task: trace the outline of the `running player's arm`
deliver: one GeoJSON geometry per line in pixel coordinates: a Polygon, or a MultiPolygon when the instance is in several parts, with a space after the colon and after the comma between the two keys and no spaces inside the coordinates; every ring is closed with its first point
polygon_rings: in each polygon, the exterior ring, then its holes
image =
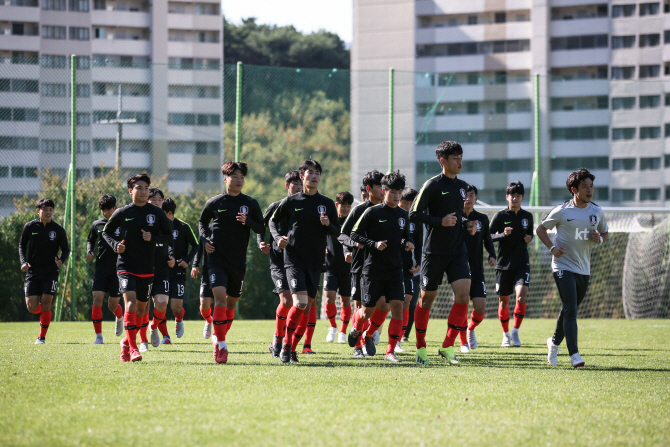
{"type": "Polygon", "coordinates": [[[490,258],[496,259],[495,248],[492,239],[489,226],[489,220],[487,216],[483,216],[481,220],[482,226],[482,231],[484,246],[490,258]]]}
{"type": "Polygon", "coordinates": [[[490,224],[489,233],[493,242],[499,242],[505,235],[503,225],[503,218],[499,212],[494,215],[494,216],[490,224]]]}
{"type": "Polygon", "coordinates": [[[114,234],[116,229],[120,227],[123,221],[121,214],[121,209],[117,209],[107,222],[102,232],[102,237],[112,249],[116,253],[119,242],[114,239],[114,234]]]}
{"type": "MultiPolygon", "coordinates": [[[[559,229],[562,223],[563,217],[563,213],[562,206],[557,206],[548,213],[542,220],[535,231],[541,242],[549,249],[554,245],[548,234],[548,230],[555,228],[559,229]]],[[[559,250],[562,248],[558,246],[559,250]]]]}
{"type": "Polygon", "coordinates": [[[262,232],[258,233],[256,237],[257,241],[257,245],[260,249],[261,243],[265,243],[265,239],[268,225],[269,227],[269,222],[276,207],[277,202],[273,202],[275,203],[270,204],[266,210],[263,216],[263,223],[264,227],[262,232]]]}
{"type": "Polygon", "coordinates": [[[363,203],[352,210],[352,211],[346,219],[341,229],[341,234],[337,238],[342,245],[351,249],[356,247],[356,242],[351,239],[351,233],[355,224],[363,213],[363,203]]]}
{"type": "Polygon", "coordinates": [[[22,266],[28,263],[26,258],[27,252],[27,245],[30,238],[30,234],[31,230],[29,229],[30,221],[24,225],[19,244],[19,248],[20,264],[22,266]]]}
{"type": "Polygon", "coordinates": [[[534,221],[533,214],[528,212],[529,216],[529,224],[527,228],[526,229],[526,235],[524,236],[530,236],[531,240],[530,241],[526,241],[526,243],[530,243],[532,241],[534,234],[534,221]]]}
{"type": "MultiPolygon", "coordinates": [[[[158,227],[157,225],[158,234],[152,236],[152,240],[157,244],[167,244],[172,247],[173,237],[173,226],[172,222],[161,209],[161,213],[157,213],[158,227]]],[[[173,256],[173,253],[170,255],[173,256]]]]}
{"type": "Polygon", "coordinates": [[[606,220],[604,211],[600,208],[600,217],[598,226],[597,230],[602,238],[603,242],[601,243],[604,243],[608,238],[608,233],[609,229],[606,220]]]}
{"type": "Polygon", "coordinates": [[[208,239],[207,230],[210,226],[210,222],[214,219],[215,216],[211,208],[212,198],[206,204],[203,210],[199,219],[199,233],[200,237],[208,239]]]}
{"type": "Polygon", "coordinates": [[[58,237],[61,253],[59,259],[62,263],[66,263],[68,261],[70,254],[70,247],[69,247],[67,234],[64,228],[60,227],[58,231],[58,237]]]}
{"type": "Polygon", "coordinates": [[[95,227],[95,224],[92,224],[87,240],[87,254],[90,253],[94,253],[95,245],[95,244],[97,240],[97,231],[95,227]]]}
{"type": "Polygon", "coordinates": [[[415,246],[415,245],[410,229],[410,225],[406,224],[403,230],[402,246],[405,247],[408,242],[415,246]]]}
{"type": "Polygon", "coordinates": [[[375,248],[377,242],[364,236],[370,224],[371,217],[371,210],[369,207],[363,214],[353,227],[351,235],[351,239],[355,242],[367,247],[371,248],[375,248]]]}
{"type": "Polygon", "coordinates": [[[426,212],[428,208],[432,192],[430,186],[433,183],[425,183],[415,200],[409,213],[410,221],[414,222],[438,227],[442,226],[443,217],[436,216],[432,216],[426,212]]]}
{"type": "Polygon", "coordinates": [[[276,224],[280,222],[284,218],[288,217],[287,213],[289,208],[287,204],[289,197],[282,200],[276,208],[272,214],[270,218],[268,227],[269,227],[273,240],[279,243],[279,241],[282,237],[287,235],[280,233],[278,228],[276,224]]]}
{"type": "Polygon", "coordinates": [[[247,216],[245,225],[246,225],[257,234],[264,233],[265,229],[263,215],[262,211],[258,202],[253,198],[250,206],[249,215],[247,216]]]}
{"type": "Polygon", "coordinates": [[[339,237],[341,230],[341,226],[338,224],[339,220],[336,207],[333,201],[329,201],[327,207],[326,214],[329,220],[329,225],[327,226],[327,230],[328,234],[332,237],[339,237]]]}
{"type": "Polygon", "coordinates": [[[191,262],[191,259],[195,259],[194,258],[199,249],[199,241],[191,227],[188,223],[184,222],[184,224],[188,227],[189,231],[188,231],[186,236],[188,244],[191,245],[191,249],[187,256],[183,259],[187,264],[191,262]]]}

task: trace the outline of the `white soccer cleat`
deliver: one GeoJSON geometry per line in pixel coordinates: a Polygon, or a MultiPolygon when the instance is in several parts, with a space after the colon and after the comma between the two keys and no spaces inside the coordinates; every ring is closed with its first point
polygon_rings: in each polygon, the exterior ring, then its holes
{"type": "Polygon", "coordinates": [[[362,352],[364,356],[368,356],[367,351],[365,344],[363,344],[362,347],[362,352]]]}
{"type": "Polygon", "coordinates": [[[467,329],[466,332],[466,337],[468,341],[469,347],[472,350],[476,349],[477,345],[477,340],[475,334],[475,330],[473,329],[474,330],[467,329]]]}
{"type": "Polygon", "coordinates": [[[515,328],[513,328],[511,332],[512,344],[515,347],[520,347],[521,345],[520,339],[519,336],[519,329],[515,328]]]}
{"type": "Polygon", "coordinates": [[[177,338],[181,338],[183,336],[184,332],[184,326],[183,321],[176,321],[175,319],[175,330],[177,338]]]}
{"type": "Polygon", "coordinates": [[[214,333],[212,336],[211,334],[211,342],[213,346],[217,346],[216,345],[218,341],[217,337],[214,333]]]}
{"type": "Polygon", "coordinates": [[[503,337],[501,345],[503,347],[510,347],[511,345],[511,337],[510,332],[504,332],[503,335],[503,337]]]}
{"type": "Polygon", "coordinates": [[[328,333],[326,337],[326,342],[331,343],[335,341],[337,333],[337,328],[335,327],[331,327],[328,329],[328,333]]]}
{"type": "Polygon", "coordinates": [[[463,353],[470,353],[470,349],[469,345],[465,344],[464,344],[460,346],[460,352],[463,353]]]}
{"type": "Polygon", "coordinates": [[[38,337],[35,342],[34,344],[37,345],[41,345],[45,344],[45,339],[40,337],[38,337]]]}
{"type": "Polygon", "coordinates": [[[218,342],[218,343],[219,350],[226,349],[224,350],[228,350],[226,340],[218,342]]]}
{"type": "Polygon", "coordinates": [[[203,337],[206,339],[210,339],[210,338],[212,335],[212,323],[206,321],[203,330],[203,337]]]}
{"type": "Polygon", "coordinates": [[[394,349],[395,354],[396,353],[400,353],[405,352],[405,348],[404,350],[401,346],[401,342],[399,341],[398,341],[394,349]]]}
{"type": "Polygon", "coordinates": [[[171,340],[169,336],[164,336],[160,343],[161,344],[171,344],[171,340]]]}
{"type": "Polygon", "coordinates": [[[585,362],[581,357],[579,353],[575,353],[570,356],[571,362],[573,367],[576,368],[583,367],[585,366],[585,362]]]}
{"type": "MultiPolygon", "coordinates": [[[[380,341],[380,334],[379,330],[376,330],[373,334],[373,341],[375,345],[378,345],[380,341]]],[[[379,329],[381,330],[381,326],[379,329]]]]}
{"type": "Polygon", "coordinates": [[[548,363],[552,366],[556,366],[557,364],[558,357],[557,356],[559,348],[559,346],[554,344],[552,338],[553,337],[551,337],[547,339],[548,354],[547,360],[548,358],[548,363]]]}
{"type": "Polygon", "coordinates": [[[94,342],[93,343],[94,345],[103,344],[103,338],[102,334],[96,334],[96,338],[94,342]]]}
{"type": "Polygon", "coordinates": [[[337,344],[338,343],[347,343],[347,334],[346,334],[342,332],[338,332],[337,344]]]}
{"type": "Polygon", "coordinates": [[[121,336],[123,333],[124,328],[123,323],[123,318],[116,318],[115,325],[115,335],[117,336],[121,336]]]}
{"type": "Polygon", "coordinates": [[[160,344],[160,335],[158,329],[158,328],[153,329],[152,327],[150,330],[150,340],[153,347],[158,347],[160,344]]]}
{"type": "Polygon", "coordinates": [[[139,348],[139,352],[148,352],[149,348],[149,346],[148,342],[141,342],[139,348]]]}

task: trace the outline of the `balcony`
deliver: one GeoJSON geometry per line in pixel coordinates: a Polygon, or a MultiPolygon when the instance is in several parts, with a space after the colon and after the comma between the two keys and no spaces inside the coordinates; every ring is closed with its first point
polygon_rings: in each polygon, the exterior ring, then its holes
{"type": "Polygon", "coordinates": [[[570,20],[556,20],[551,22],[550,27],[550,35],[553,37],[557,37],[572,36],[584,34],[610,34],[610,19],[606,17],[604,18],[590,18],[570,20]]]}
{"type": "Polygon", "coordinates": [[[106,26],[115,27],[122,23],[124,26],[138,28],[147,28],[151,27],[151,14],[148,12],[142,12],[98,10],[93,10],[91,17],[91,22],[93,26],[106,26]]]}
{"type": "Polygon", "coordinates": [[[182,14],[177,14],[169,13],[167,22],[169,30],[173,29],[207,31],[209,30],[214,31],[221,31],[223,26],[221,16],[219,15],[204,15],[182,14]]]}
{"type": "Polygon", "coordinates": [[[121,51],[124,55],[141,56],[147,56],[151,54],[151,42],[148,40],[115,39],[114,39],[106,38],[108,39],[94,39],[91,43],[91,50],[93,54],[117,54],[121,51]]]}
{"type": "Polygon", "coordinates": [[[40,14],[40,8],[35,0],[36,6],[32,7],[22,7],[6,5],[3,1],[0,1],[0,15],[3,21],[18,22],[39,22],[40,14]]]}
{"type": "Polygon", "coordinates": [[[576,63],[583,62],[584,65],[592,66],[593,65],[608,65],[610,58],[610,50],[607,48],[599,48],[595,49],[569,50],[551,51],[550,56],[551,66],[556,68],[565,67],[571,67],[576,65],[576,63]]]}
{"type": "Polygon", "coordinates": [[[598,109],[596,110],[582,110],[560,111],[552,111],[550,115],[550,125],[553,127],[570,127],[593,126],[609,126],[610,122],[610,111],[607,109],[598,109]]]}
{"type": "Polygon", "coordinates": [[[0,34],[0,48],[6,49],[10,49],[13,51],[21,51],[38,52],[40,48],[40,36],[22,35],[14,35],[0,34]]]}

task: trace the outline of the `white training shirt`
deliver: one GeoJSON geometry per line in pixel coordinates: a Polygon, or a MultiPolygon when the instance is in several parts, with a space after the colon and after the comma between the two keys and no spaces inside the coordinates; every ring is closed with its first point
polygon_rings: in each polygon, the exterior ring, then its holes
{"type": "Polygon", "coordinates": [[[608,233],[608,228],[604,212],[597,204],[590,203],[584,208],[576,207],[573,200],[569,200],[551,210],[540,223],[549,230],[556,228],[556,234],[554,238],[554,246],[566,248],[565,252],[560,258],[552,257],[552,271],[566,270],[583,275],[590,275],[590,255],[592,247],[596,243],[591,240],[591,234],[594,229],[600,233],[608,233]]]}

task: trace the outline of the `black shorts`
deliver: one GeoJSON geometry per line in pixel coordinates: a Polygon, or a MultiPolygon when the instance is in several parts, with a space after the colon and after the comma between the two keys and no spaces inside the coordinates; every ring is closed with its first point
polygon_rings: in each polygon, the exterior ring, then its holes
{"type": "Polygon", "coordinates": [[[496,291],[499,296],[509,296],[514,295],[516,286],[529,286],[530,267],[528,266],[514,270],[496,270],[496,291]]]}
{"type": "Polygon", "coordinates": [[[26,275],[25,280],[25,296],[56,295],[58,286],[58,274],[54,275],[26,275]]]}
{"type": "Polygon", "coordinates": [[[445,273],[447,274],[448,283],[452,283],[461,279],[470,279],[470,269],[467,257],[467,253],[464,252],[455,256],[427,255],[423,256],[421,264],[421,289],[425,291],[436,291],[441,284],[445,273]]]}
{"type": "Polygon", "coordinates": [[[148,302],[152,294],[152,288],[154,281],[153,276],[149,277],[141,277],[133,275],[129,273],[116,273],[119,281],[119,289],[121,293],[131,292],[135,292],[137,301],[144,302],[148,302]]]}
{"type": "Polygon", "coordinates": [[[482,273],[476,273],[472,275],[471,279],[470,294],[470,298],[487,298],[486,292],[485,278],[482,273]]]}
{"type": "Polygon", "coordinates": [[[278,295],[284,291],[289,289],[288,281],[286,277],[286,273],[284,269],[279,269],[271,268],[271,272],[270,270],[272,280],[275,287],[273,290],[274,294],[278,295]]]}
{"type": "Polygon", "coordinates": [[[101,273],[96,270],[92,285],[92,292],[101,291],[104,293],[108,293],[110,297],[120,297],[119,282],[116,272],[105,274],[101,273]]]}
{"type": "Polygon", "coordinates": [[[213,266],[208,266],[208,276],[209,284],[212,289],[215,287],[226,287],[226,295],[234,298],[238,298],[241,296],[246,270],[246,268],[236,269],[230,269],[213,266]]]}
{"type": "Polygon", "coordinates": [[[404,286],[405,295],[413,295],[414,289],[413,273],[408,275],[405,275],[403,280],[404,286]]]}
{"type": "Polygon", "coordinates": [[[351,298],[355,301],[361,302],[361,273],[350,273],[351,294],[351,298]]]}
{"type": "Polygon", "coordinates": [[[348,272],[344,273],[332,271],[327,271],[324,278],[324,286],[326,291],[332,291],[339,292],[340,296],[350,297],[352,292],[351,276],[348,272]]]}
{"type": "Polygon", "coordinates": [[[174,299],[184,299],[185,291],[185,284],[186,280],[185,275],[178,275],[170,277],[169,284],[170,289],[169,292],[169,298],[174,299]]]}
{"type": "Polygon", "coordinates": [[[151,296],[162,295],[169,295],[170,291],[170,285],[169,276],[160,276],[154,275],[154,277],[151,296]]]}
{"type": "Polygon", "coordinates": [[[307,291],[308,297],[315,298],[319,288],[319,282],[322,271],[321,270],[305,269],[300,269],[291,267],[287,267],[285,270],[290,290],[292,294],[299,292],[307,291]]]}
{"type": "Polygon", "coordinates": [[[385,297],[387,303],[394,300],[404,301],[405,295],[403,280],[401,276],[399,275],[390,279],[375,279],[362,275],[361,279],[362,293],[363,298],[361,303],[365,307],[374,307],[382,296],[385,297]]]}

